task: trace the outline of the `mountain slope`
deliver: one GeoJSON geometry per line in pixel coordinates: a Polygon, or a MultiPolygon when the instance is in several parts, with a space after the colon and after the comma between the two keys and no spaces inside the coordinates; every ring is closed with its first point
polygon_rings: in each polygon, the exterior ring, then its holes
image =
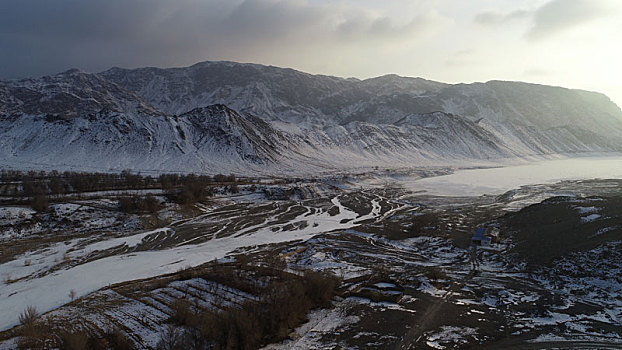
{"type": "Polygon", "coordinates": [[[528,154],[620,150],[622,126],[622,111],[604,95],[585,91],[517,82],[492,81],[484,83],[450,85],[417,78],[407,78],[391,75],[364,80],[346,79],[308,74],[289,69],[228,62],[203,62],[190,67],[165,69],[149,68],[130,70],[116,68],[100,73],[105,77],[143,96],[151,103],[168,112],[186,111],[204,104],[222,103],[242,111],[247,111],[267,120],[278,120],[303,126],[343,125],[353,121],[362,121],[375,124],[392,124],[408,116],[443,111],[467,118],[501,139],[504,146],[528,154]]]}
{"type": "Polygon", "coordinates": [[[135,94],[96,74],[87,74],[74,69],[52,76],[47,76],[37,79],[30,79],[18,81],[0,82],[0,113],[7,114],[48,114],[58,116],[65,119],[95,112],[105,109],[117,112],[135,112],[147,114],[156,114],[161,113],[135,94]]]}
{"type": "Polygon", "coordinates": [[[245,166],[262,165],[267,166],[278,161],[278,154],[272,151],[277,148],[286,148],[285,137],[258,118],[245,117],[221,104],[193,110],[180,116],[161,115],[153,116],[141,114],[121,113],[104,110],[84,117],[80,116],[69,119],[51,119],[47,116],[37,115],[23,115],[12,120],[0,119],[0,159],[7,164],[16,165],[82,169],[103,171],[125,169],[133,169],[147,171],[190,171],[217,172],[227,170],[242,171],[245,166]]]}
{"type": "Polygon", "coordinates": [[[314,75],[275,67],[227,62],[203,62],[187,68],[143,68],[131,70],[115,68],[95,75],[72,70],[38,79],[0,82],[0,166],[38,168],[116,170],[228,172],[245,173],[306,173],[375,166],[399,167],[418,165],[447,165],[544,154],[622,151],[622,111],[605,96],[597,93],[524,83],[493,81],[486,83],[448,85],[419,78],[407,78],[391,75],[363,80],[314,75]]]}
{"type": "MultiPolygon", "coordinates": [[[[354,120],[364,120],[378,123],[387,117],[378,111],[392,111],[396,114],[418,114],[442,111],[476,119],[483,118],[497,121],[523,119],[530,121],[565,123],[594,119],[604,122],[611,117],[618,122],[622,121],[622,111],[604,95],[585,91],[518,82],[491,81],[486,83],[461,84],[451,85],[421,79],[390,75],[363,80],[314,75],[277,67],[227,62],[202,62],[186,68],[151,68],[129,69],[114,68],[99,74],[104,77],[138,94],[163,111],[171,113],[182,113],[201,106],[220,103],[241,111],[250,111],[263,118],[274,117],[287,118],[293,111],[308,109],[323,117],[339,123],[354,120]]],[[[391,122],[401,119],[396,116],[391,122]]],[[[580,127],[591,126],[586,123],[580,127]]]]}

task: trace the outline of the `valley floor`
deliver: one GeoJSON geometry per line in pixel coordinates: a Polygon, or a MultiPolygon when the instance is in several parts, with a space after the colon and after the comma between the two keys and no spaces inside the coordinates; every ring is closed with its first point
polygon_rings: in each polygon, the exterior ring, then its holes
{"type": "Polygon", "coordinates": [[[346,178],[336,182],[295,184],[309,194],[280,200],[268,199],[265,193],[242,187],[239,194],[217,196],[189,211],[169,204],[155,215],[120,214],[112,197],[74,199],[52,204],[50,213],[43,215],[23,206],[6,206],[0,209],[2,256],[0,260],[0,329],[0,349],[13,349],[24,333],[18,315],[30,305],[43,314],[42,321],[57,334],[81,330],[100,335],[114,329],[125,333],[133,347],[151,349],[162,346],[163,336],[173,331],[188,332],[194,324],[177,320],[181,300],[195,315],[204,312],[229,312],[266,299],[266,285],[315,271],[332,274],[339,279],[331,305],[310,312],[307,322],[295,324],[266,349],[329,348],[369,348],[386,349],[507,348],[526,343],[536,348],[562,344],[569,347],[593,346],[622,347],[622,281],[620,277],[622,230],[622,180],[578,180],[526,186],[492,195],[449,197],[416,192],[409,182],[346,178]],[[499,228],[501,242],[477,247],[470,240],[477,227],[499,228]]]}

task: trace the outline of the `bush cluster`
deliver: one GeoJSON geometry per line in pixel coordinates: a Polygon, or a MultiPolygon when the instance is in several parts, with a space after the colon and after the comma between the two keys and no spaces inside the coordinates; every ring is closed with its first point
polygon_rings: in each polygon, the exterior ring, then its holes
{"type": "Polygon", "coordinates": [[[0,173],[0,182],[18,184],[10,190],[6,187],[4,195],[9,195],[26,197],[30,197],[36,194],[55,195],[60,195],[73,193],[99,191],[156,188],[160,187],[158,180],[150,176],[142,176],[126,170],[120,173],[106,173],[60,172],[54,171],[48,172],[42,171],[38,172],[32,171],[26,172],[1,170],[0,173]]]}
{"type": "Polygon", "coordinates": [[[124,333],[118,330],[106,331],[102,336],[94,336],[84,331],[80,331],[69,333],[64,333],[60,335],[61,345],[58,347],[62,350],[83,350],[87,349],[94,350],[133,350],[137,348],[134,345],[124,333]]]}
{"type": "Polygon", "coordinates": [[[184,206],[190,206],[213,195],[212,189],[208,187],[209,182],[206,182],[202,177],[192,176],[186,176],[178,187],[176,187],[165,189],[167,197],[170,200],[184,206]]]}
{"type": "MultiPolygon", "coordinates": [[[[159,350],[238,349],[255,349],[267,344],[285,339],[292,330],[306,320],[308,312],[314,308],[330,306],[339,282],[338,278],[331,274],[309,271],[299,274],[292,274],[274,269],[242,266],[235,269],[217,267],[208,271],[193,271],[187,274],[181,273],[179,277],[208,277],[214,274],[246,290],[254,289],[253,293],[260,296],[260,300],[249,300],[235,306],[227,307],[217,311],[212,309],[206,310],[200,308],[185,298],[179,299],[170,305],[172,312],[168,325],[162,333],[158,346],[159,350]],[[269,283],[259,283],[254,279],[248,279],[249,274],[269,283]]],[[[101,350],[117,349],[122,350],[135,349],[134,344],[125,333],[118,330],[108,330],[103,335],[83,330],[61,331],[49,321],[42,320],[35,308],[29,307],[18,317],[22,326],[18,329],[19,339],[17,345],[19,349],[47,349],[52,348],[66,350],[88,349],[101,350]]]]}
{"type": "Polygon", "coordinates": [[[47,196],[41,194],[37,194],[32,197],[30,205],[35,211],[40,212],[44,212],[48,211],[49,207],[49,200],[47,196]]]}
{"type": "MultiPolygon", "coordinates": [[[[51,196],[56,196],[77,193],[101,191],[116,191],[150,189],[162,189],[169,200],[184,206],[190,206],[211,196],[215,185],[225,186],[230,193],[239,193],[238,185],[239,181],[233,174],[229,175],[218,174],[212,177],[205,175],[199,175],[163,174],[156,178],[133,173],[128,170],[118,173],[98,173],[43,171],[38,172],[32,171],[25,172],[10,170],[0,170],[0,195],[20,198],[27,197],[32,208],[39,212],[47,211],[51,196]]],[[[136,196],[131,198],[123,198],[119,200],[119,206],[122,211],[132,213],[157,211],[159,207],[152,198],[136,196]]]]}
{"type": "Polygon", "coordinates": [[[214,184],[226,184],[233,185],[238,182],[234,174],[226,175],[219,174],[212,177],[205,175],[199,175],[163,174],[156,178],[133,173],[129,170],[125,170],[119,173],[56,172],[34,171],[23,172],[19,171],[1,169],[0,174],[0,182],[4,184],[12,184],[16,186],[4,186],[1,195],[10,196],[31,197],[37,194],[50,195],[59,195],[84,192],[141,189],[155,189],[160,188],[166,190],[179,189],[188,186],[199,184],[203,185],[214,184]]]}
{"type": "Polygon", "coordinates": [[[282,274],[262,289],[260,301],[246,301],[238,307],[233,307],[218,311],[210,310],[197,311],[188,300],[180,299],[172,304],[171,326],[162,334],[158,349],[163,350],[190,349],[255,349],[267,344],[285,339],[292,330],[306,320],[308,312],[314,308],[330,306],[339,280],[331,274],[308,271],[302,275],[282,274]]]}
{"type": "Polygon", "coordinates": [[[172,174],[164,174],[159,177],[159,181],[169,200],[184,206],[190,206],[213,195],[213,188],[208,186],[219,184],[219,185],[228,184],[229,190],[233,193],[237,193],[238,189],[236,177],[232,174],[227,176],[227,175],[218,174],[213,177],[202,175],[198,176],[193,174],[186,175],[172,174]]]}
{"type": "Polygon", "coordinates": [[[126,213],[156,213],[161,207],[160,201],[151,194],[148,194],[144,196],[139,195],[135,195],[124,197],[119,198],[118,203],[119,210],[126,213]]]}
{"type": "Polygon", "coordinates": [[[19,330],[19,339],[16,346],[20,349],[47,349],[76,350],[92,349],[95,350],[132,350],[136,348],[124,333],[118,330],[111,330],[106,332],[100,336],[95,336],[84,331],[80,331],[56,333],[50,323],[40,319],[37,309],[29,305],[24,312],[19,315],[19,319],[21,326],[19,330]]]}

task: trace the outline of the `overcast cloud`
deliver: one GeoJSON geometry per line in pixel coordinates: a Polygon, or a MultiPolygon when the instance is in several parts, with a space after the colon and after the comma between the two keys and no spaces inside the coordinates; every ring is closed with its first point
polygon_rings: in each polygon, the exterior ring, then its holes
{"type": "Polygon", "coordinates": [[[484,81],[494,79],[521,80],[601,91],[622,103],[622,88],[617,79],[622,73],[618,67],[622,57],[619,39],[622,35],[622,1],[612,0],[256,0],[0,0],[0,78],[28,77],[55,73],[74,67],[93,72],[102,71],[113,66],[130,67],[155,66],[166,67],[190,65],[205,60],[228,60],[290,67],[309,72],[363,78],[391,73],[450,82],[484,81]]]}
{"type": "Polygon", "coordinates": [[[615,10],[611,0],[554,0],[545,4],[534,13],[534,25],[527,35],[529,39],[538,39],[548,36],[583,25],[597,19],[611,15],[615,10]]]}
{"type": "Polygon", "coordinates": [[[413,39],[440,28],[448,21],[433,13],[414,14],[408,23],[397,23],[389,17],[366,9],[330,2],[314,4],[306,1],[245,0],[240,1],[168,0],[90,0],[86,1],[66,0],[33,0],[2,1],[0,11],[0,50],[8,54],[0,58],[0,75],[4,77],[45,74],[73,67],[96,71],[116,65],[133,67],[146,65],[167,66],[185,65],[227,54],[231,59],[243,61],[267,53],[314,49],[331,49],[362,44],[393,45],[396,41],[413,39]]]}

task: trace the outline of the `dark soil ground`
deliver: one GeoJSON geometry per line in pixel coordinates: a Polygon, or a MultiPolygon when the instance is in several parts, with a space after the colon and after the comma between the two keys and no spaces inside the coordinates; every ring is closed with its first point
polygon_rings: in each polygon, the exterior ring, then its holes
{"type": "MultiPolygon", "coordinates": [[[[213,302],[212,294],[218,295],[217,303],[224,303],[247,290],[231,276],[248,277],[246,266],[272,266],[276,274],[306,269],[331,272],[341,279],[329,316],[350,320],[332,328],[296,334],[292,325],[291,343],[317,332],[305,346],[320,348],[396,349],[470,348],[474,349],[547,348],[614,348],[622,343],[622,282],[619,277],[622,261],[619,244],[622,239],[622,182],[615,180],[594,180],[525,187],[497,196],[451,198],[422,196],[394,188],[348,191],[340,197],[341,203],[362,217],[372,210],[372,201],[377,201],[381,207],[379,216],[365,221],[350,229],[324,233],[303,242],[293,242],[241,249],[232,254],[231,260],[218,263],[226,267],[228,273],[207,278],[190,270],[169,276],[125,283],[86,297],[55,311],[54,316],[67,321],[77,315],[95,315],[108,308],[104,318],[114,324],[126,320],[125,330],[142,348],[150,348],[143,335],[156,333],[171,314],[171,303],[180,293],[193,296],[198,304],[213,302]],[[475,249],[471,245],[471,237],[476,228],[494,226],[501,228],[501,244],[475,249]],[[187,288],[180,281],[195,281],[187,288]],[[209,281],[217,283],[216,289],[211,289],[209,281]],[[523,202],[532,204],[520,210],[523,202]]],[[[266,225],[291,229],[304,224],[290,221],[306,213],[325,211],[332,216],[337,208],[327,198],[252,203],[234,203],[197,214],[173,224],[176,234],[141,244],[134,249],[163,249],[182,244],[196,244],[244,230],[253,230],[266,225]]],[[[99,324],[105,321],[87,318],[86,323],[99,324]]]]}

